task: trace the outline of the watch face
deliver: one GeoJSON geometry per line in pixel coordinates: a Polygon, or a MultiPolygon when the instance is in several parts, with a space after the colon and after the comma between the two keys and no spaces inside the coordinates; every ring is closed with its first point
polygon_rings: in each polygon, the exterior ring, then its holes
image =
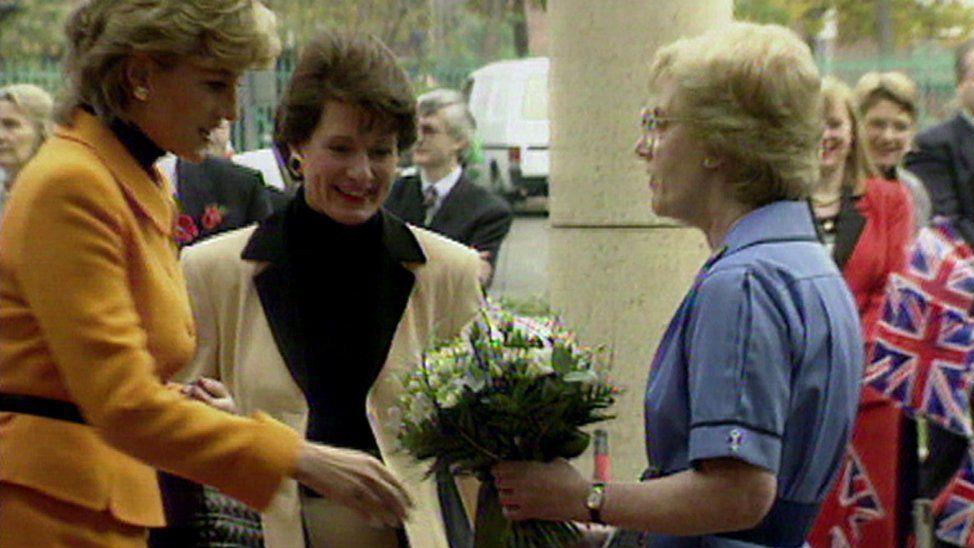
{"type": "Polygon", "coordinates": [[[602,503],[604,491],[604,484],[594,484],[586,500],[586,507],[590,509],[600,509],[602,503]]]}

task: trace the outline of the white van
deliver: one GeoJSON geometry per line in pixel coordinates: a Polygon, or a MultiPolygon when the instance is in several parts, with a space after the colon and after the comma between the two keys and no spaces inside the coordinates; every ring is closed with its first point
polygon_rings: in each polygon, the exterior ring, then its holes
{"type": "Polygon", "coordinates": [[[549,58],[539,57],[491,63],[471,73],[463,88],[473,115],[477,123],[477,134],[482,144],[486,165],[486,172],[483,180],[492,190],[512,199],[536,195],[547,195],[549,168],[549,131],[547,86],[549,65],[549,58]]]}

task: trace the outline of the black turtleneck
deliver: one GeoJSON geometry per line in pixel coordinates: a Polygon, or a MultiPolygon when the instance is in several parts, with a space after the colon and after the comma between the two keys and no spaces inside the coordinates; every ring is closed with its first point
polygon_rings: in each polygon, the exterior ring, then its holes
{"type": "MultiPolygon", "coordinates": [[[[164,150],[157,145],[139,128],[135,125],[124,121],[116,117],[107,125],[110,129],[151,178],[155,179],[155,172],[152,165],[165,154],[164,150]]],[[[86,106],[81,106],[88,112],[94,114],[94,110],[86,106]]]]}
{"type": "Polygon", "coordinates": [[[297,304],[307,342],[308,386],[306,396],[309,406],[308,440],[377,453],[377,447],[366,417],[365,398],[386,358],[388,346],[379,340],[381,314],[386,312],[378,291],[385,250],[382,237],[383,223],[379,213],[361,225],[347,226],[311,209],[307,204],[302,190],[290,203],[284,222],[285,245],[295,273],[295,282],[301,299],[297,304]]]}

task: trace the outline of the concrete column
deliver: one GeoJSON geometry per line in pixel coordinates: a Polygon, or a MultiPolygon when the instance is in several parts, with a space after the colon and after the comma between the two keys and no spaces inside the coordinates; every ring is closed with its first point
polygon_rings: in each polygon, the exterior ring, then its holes
{"type": "Polygon", "coordinates": [[[655,91],[648,87],[648,67],[658,46],[729,23],[732,17],[732,0],[552,0],[548,2],[551,45],[550,100],[551,135],[550,272],[552,304],[587,344],[606,344],[614,378],[626,391],[615,411],[619,417],[608,425],[614,479],[635,479],[647,464],[643,444],[643,395],[652,356],[672,315],[708,252],[701,234],[652,215],[645,164],[634,155],[640,106],[653,103],[655,91]]]}

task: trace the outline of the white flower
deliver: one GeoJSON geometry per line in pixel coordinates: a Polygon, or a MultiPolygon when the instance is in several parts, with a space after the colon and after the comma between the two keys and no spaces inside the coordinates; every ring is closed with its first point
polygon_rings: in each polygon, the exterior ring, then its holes
{"type": "Polygon", "coordinates": [[[534,348],[529,350],[526,354],[527,367],[526,372],[532,377],[541,377],[553,373],[554,371],[551,364],[552,359],[552,351],[550,347],[534,348]]]}
{"type": "Polygon", "coordinates": [[[408,402],[408,406],[407,417],[410,422],[419,423],[428,420],[431,416],[434,410],[434,407],[430,401],[423,395],[417,395],[408,402]]]}
{"type": "Polygon", "coordinates": [[[597,383],[599,379],[597,374],[590,369],[585,369],[581,370],[573,371],[564,376],[564,380],[567,382],[578,382],[584,384],[593,384],[597,383]]]}
{"type": "Polygon", "coordinates": [[[385,422],[386,428],[392,431],[398,431],[402,424],[402,412],[398,406],[390,406],[386,413],[386,418],[385,422]]]}

